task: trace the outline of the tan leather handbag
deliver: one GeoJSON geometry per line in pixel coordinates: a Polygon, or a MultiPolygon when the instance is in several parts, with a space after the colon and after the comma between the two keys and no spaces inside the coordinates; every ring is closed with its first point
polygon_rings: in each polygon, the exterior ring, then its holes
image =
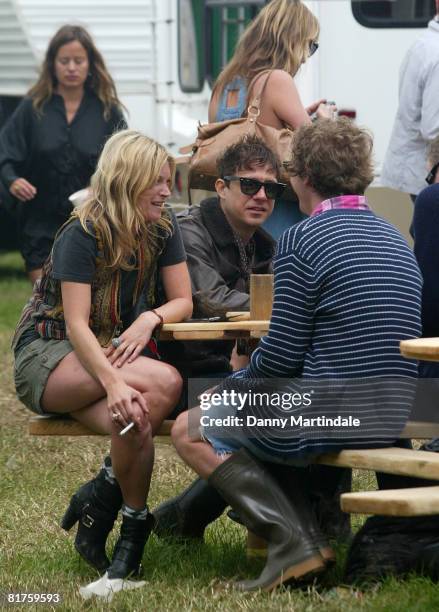
{"type": "MultiPolygon", "coordinates": [[[[189,160],[188,188],[201,189],[214,191],[215,182],[218,177],[216,163],[217,159],[227,147],[236,142],[247,135],[255,135],[262,139],[279,158],[281,162],[289,160],[291,156],[293,130],[287,127],[278,129],[262,124],[259,119],[262,95],[267,84],[272,71],[269,70],[258,93],[253,98],[248,108],[246,117],[203,125],[199,123],[197,140],[188,150],[193,150],[189,160]]],[[[288,176],[282,166],[281,181],[289,184],[288,176]]],[[[181,152],[188,152],[185,147],[181,152]]],[[[291,191],[287,198],[291,197],[291,191]]],[[[252,82],[249,87],[251,91],[252,82]]],[[[260,78],[260,74],[255,78],[260,78]]]]}

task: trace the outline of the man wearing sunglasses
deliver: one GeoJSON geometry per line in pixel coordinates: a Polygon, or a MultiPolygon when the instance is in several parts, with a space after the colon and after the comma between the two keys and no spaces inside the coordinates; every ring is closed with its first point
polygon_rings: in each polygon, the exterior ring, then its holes
{"type": "MultiPolygon", "coordinates": [[[[275,197],[280,197],[285,186],[278,181],[280,168],[278,159],[259,138],[248,138],[229,147],[218,161],[217,196],[203,201],[199,207],[193,207],[178,217],[187,254],[187,261],[191,275],[195,317],[215,316],[230,311],[249,310],[249,273],[272,273],[271,261],[274,254],[275,241],[260,227],[273,211],[275,197]]],[[[155,530],[158,535],[188,538],[202,538],[206,526],[223,513],[226,504],[219,494],[203,480],[197,478],[191,486],[178,496],[162,504],[153,512],[157,523],[155,530]]],[[[231,372],[230,361],[233,342],[191,342],[164,343],[161,349],[162,357],[178,368],[184,380],[194,377],[213,378],[217,374],[225,377],[231,372]]],[[[315,506],[319,515],[330,527],[332,533],[344,538],[350,534],[349,516],[341,513],[337,502],[340,492],[350,490],[350,472],[321,466],[313,466],[313,470],[307,476],[311,490],[318,490],[315,496],[315,506]]],[[[181,408],[188,408],[186,403],[181,408]]]]}
{"type": "MultiPolygon", "coordinates": [[[[261,227],[273,210],[275,198],[283,191],[284,185],[279,183],[280,163],[277,157],[259,138],[251,137],[242,140],[226,149],[217,163],[219,177],[216,182],[217,196],[203,200],[199,206],[190,207],[177,217],[183,237],[191,279],[194,304],[194,318],[204,318],[223,315],[228,311],[249,311],[249,278],[252,273],[271,273],[275,242],[261,227]]],[[[192,376],[197,373],[224,372],[230,371],[230,358],[233,342],[178,342],[173,346],[172,363],[181,361],[184,376],[192,376]]],[[[163,346],[166,358],[170,342],[163,346]]]]}
{"type": "Polygon", "coordinates": [[[269,331],[252,354],[249,366],[225,380],[215,391],[222,400],[209,407],[210,424],[200,421],[200,408],[179,416],[172,430],[173,442],[181,458],[223,496],[238,514],[245,526],[267,541],[267,563],[257,581],[241,583],[242,590],[260,588],[269,590],[292,577],[302,577],[311,564],[318,572],[334,558],[307,505],[307,489],[292,469],[321,453],[350,448],[380,447],[394,442],[409,416],[411,395],[417,376],[416,363],[400,356],[399,341],[420,335],[421,278],[415,259],[403,237],[396,229],[371,211],[364,193],[373,178],[372,137],[344,117],[334,121],[319,121],[295,130],[291,161],[286,165],[291,184],[299,199],[301,210],[311,216],[286,230],[279,240],[274,263],[274,299],[269,331]],[[286,428],[262,422],[262,427],[245,419],[286,414],[282,407],[276,412],[277,403],[249,400],[252,389],[275,389],[279,377],[294,390],[301,379],[305,388],[315,390],[311,404],[301,403],[292,411],[298,418],[322,415],[351,415],[358,419],[357,426],[320,426],[318,422],[286,428]],[[289,487],[265,466],[265,462],[291,466],[288,476],[289,487]],[[239,410],[229,400],[232,391],[246,394],[247,404],[239,410]],[[242,428],[222,422],[225,415],[233,417],[239,413],[242,428]],[[199,436],[195,431],[194,422],[200,422],[199,436]],[[221,427],[214,420],[220,417],[221,427]]]}
{"type": "MultiPolygon", "coordinates": [[[[217,163],[219,177],[216,182],[216,196],[203,200],[199,206],[192,207],[177,216],[187,254],[187,261],[191,277],[194,306],[194,318],[222,316],[228,311],[245,311],[250,309],[249,288],[250,273],[268,274],[272,272],[272,260],[275,249],[275,240],[260,227],[272,213],[275,199],[281,195],[285,185],[279,183],[280,163],[276,155],[257,137],[248,137],[227,148],[217,163]]],[[[223,513],[226,505],[218,493],[203,480],[198,479],[179,496],[166,502],[154,511],[157,534],[191,538],[202,538],[206,526],[223,513]]],[[[204,379],[228,376],[232,369],[230,363],[234,341],[164,342],[159,349],[163,359],[177,367],[185,382],[198,377],[204,379]]],[[[187,408],[186,393],[173,415],[187,408]]],[[[246,344],[237,347],[240,354],[248,353],[246,344]]]]}

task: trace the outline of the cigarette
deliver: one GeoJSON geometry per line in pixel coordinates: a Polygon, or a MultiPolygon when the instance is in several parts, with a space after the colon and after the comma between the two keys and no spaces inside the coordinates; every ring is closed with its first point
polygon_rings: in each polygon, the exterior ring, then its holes
{"type": "Polygon", "coordinates": [[[135,424],[134,422],[130,422],[126,427],[119,432],[119,436],[124,436],[127,432],[133,428],[135,424]]]}

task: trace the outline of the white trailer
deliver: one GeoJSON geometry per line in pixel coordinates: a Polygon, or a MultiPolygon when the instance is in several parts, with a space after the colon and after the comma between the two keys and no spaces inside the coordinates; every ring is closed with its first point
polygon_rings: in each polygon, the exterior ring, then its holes
{"type": "MultiPolygon", "coordinates": [[[[129,113],[128,123],[157,139],[177,154],[179,147],[193,141],[198,120],[206,121],[212,82],[233,51],[237,37],[251,18],[266,4],[266,0],[109,0],[0,0],[0,100],[6,101],[23,96],[34,81],[48,41],[58,27],[68,22],[81,23],[89,29],[103,54],[116,83],[119,94],[129,113]]],[[[359,0],[313,0],[306,3],[319,19],[321,26],[320,49],[300,71],[297,81],[305,105],[323,96],[335,101],[340,109],[354,112],[358,123],[368,126],[374,134],[378,186],[380,170],[397,108],[399,66],[408,48],[420,34],[434,13],[434,0],[401,0],[364,2],[359,0]]],[[[408,220],[404,218],[397,223],[405,230],[408,220]]],[[[410,205],[406,201],[398,213],[405,207],[410,216],[410,205]]]]}
{"type": "Polygon", "coordinates": [[[176,0],[96,0],[0,0],[0,96],[23,96],[34,81],[49,39],[60,26],[66,23],[80,23],[89,29],[104,57],[115,82],[122,101],[128,110],[129,125],[147,133],[175,151],[178,147],[191,141],[198,118],[205,118],[209,95],[207,84],[201,93],[183,93],[178,79],[178,33],[177,29],[178,8],[176,0]]]}

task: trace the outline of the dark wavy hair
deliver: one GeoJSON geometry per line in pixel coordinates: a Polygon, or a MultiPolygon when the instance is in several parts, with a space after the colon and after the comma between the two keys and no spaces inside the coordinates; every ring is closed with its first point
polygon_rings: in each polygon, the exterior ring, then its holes
{"type": "Polygon", "coordinates": [[[342,195],[362,195],[373,179],[373,162],[372,157],[373,139],[371,135],[366,129],[358,127],[349,119],[342,117],[335,120],[322,119],[298,128],[294,135],[291,161],[284,163],[285,168],[290,175],[308,179],[310,185],[317,193],[326,198],[342,195]]]}
{"type": "Polygon", "coordinates": [[[275,153],[265,144],[265,142],[255,135],[245,136],[227,148],[217,160],[217,169],[219,178],[229,175],[234,175],[237,171],[244,170],[248,170],[256,166],[267,166],[271,167],[279,180],[281,167],[279,159],[275,153]]]}
{"type": "Polygon", "coordinates": [[[96,47],[91,36],[84,27],[77,25],[63,25],[50,40],[41,69],[39,78],[35,85],[31,87],[28,94],[33,100],[33,106],[38,114],[42,113],[44,105],[51,97],[57,84],[54,65],[56,56],[60,47],[74,41],[78,41],[83,46],[87,53],[90,73],[86,82],[86,87],[93,91],[104,105],[104,118],[108,119],[113,106],[124,108],[118,98],[114,82],[106,67],[103,57],[96,47]]]}

